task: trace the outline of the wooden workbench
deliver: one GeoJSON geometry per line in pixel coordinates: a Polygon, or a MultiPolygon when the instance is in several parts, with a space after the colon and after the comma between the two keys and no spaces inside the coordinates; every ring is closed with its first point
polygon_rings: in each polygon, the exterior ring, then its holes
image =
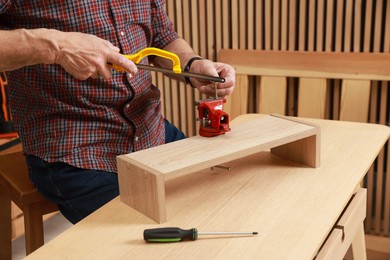
{"type": "MultiPolygon", "coordinates": [[[[222,169],[209,169],[170,180],[166,183],[167,211],[168,221],[161,225],[138,212],[116,198],[27,257],[27,259],[171,259],[287,259],[311,259],[319,253],[320,257],[326,256],[336,259],[347,250],[352,241],[355,246],[354,251],[364,255],[363,227],[362,222],[365,215],[365,192],[361,190],[355,195],[361,181],[390,134],[390,128],[380,125],[322,120],[303,119],[321,126],[321,166],[317,168],[308,167],[282,158],[265,151],[227,163],[233,169],[229,171],[222,169]],[[177,226],[183,228],[197,227],[199,231],[258,231],[258,236],[242,237],[201,237],[196,241],[167,244],[152,244],[143,242],[143,229],[168,226],[177,226]]],[[[249,120],[260,115],[251,115],[237,118],[234,122],[238,124],[243,120],[249,120]]]]}

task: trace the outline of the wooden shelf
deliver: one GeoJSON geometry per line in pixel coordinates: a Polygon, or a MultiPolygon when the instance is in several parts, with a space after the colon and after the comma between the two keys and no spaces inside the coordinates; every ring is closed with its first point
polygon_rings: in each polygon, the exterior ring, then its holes
{"type": "Polygon", "coordinates": [[[290,118],[273,115],[241,124],[232,126],[232,131],[224,135],[208,138],[197,136],[171,143],[118,157],[118,171],[120,194],[121,200],[138,211],[156,221],[162,223],[166,221],[165,198],[165,181],[174,178],[202,170],[263,151],[270,149],[273,153],[312,167],[318,167],[320,163],[320,130],[317,126],[290,118]]]}

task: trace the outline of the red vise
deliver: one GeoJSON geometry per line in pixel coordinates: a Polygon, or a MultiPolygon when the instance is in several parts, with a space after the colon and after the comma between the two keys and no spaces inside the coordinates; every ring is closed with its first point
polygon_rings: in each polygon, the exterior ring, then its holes
{"type": "Polygon", "coordinates": [[[201,100],[197,102],[198,116],[198,120],[200,121],[199,134],[201,136],[207,137],[211,137],[223,134],[230,131],[229,122],[229,115],[223,111],[223,103],[226,103],[226,99],[222,98],[215,99],[207,99],[201,100]]]}

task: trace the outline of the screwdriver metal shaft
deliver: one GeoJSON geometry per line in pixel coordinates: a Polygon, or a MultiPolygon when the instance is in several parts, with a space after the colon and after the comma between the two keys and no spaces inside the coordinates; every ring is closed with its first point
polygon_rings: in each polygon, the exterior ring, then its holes
{"type": "Polygon", "coordinates": [[[257,232],[198,232],[198,235],[256,235],[259,233],[257,232]]]}

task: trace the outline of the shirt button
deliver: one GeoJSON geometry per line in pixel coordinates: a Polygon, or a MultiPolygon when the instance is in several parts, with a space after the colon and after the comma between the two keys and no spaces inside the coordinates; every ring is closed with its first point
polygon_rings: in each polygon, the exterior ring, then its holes
{"type": "Polygon", "coordinates": [[[125,107],[127,109],[129,109],[130,105],[131,104],[126,104],[125,107]]]}
{"type": "Polygon", "coordinates": [[[139,141],[139,137],[137,136],[135,136],[134,141],[137,142],[139,141]]]}
{"type": "Polygon", "coordinates": [[[125,35],[124,31],[120,31],[120,35],[123,36],[125,35]]]}

